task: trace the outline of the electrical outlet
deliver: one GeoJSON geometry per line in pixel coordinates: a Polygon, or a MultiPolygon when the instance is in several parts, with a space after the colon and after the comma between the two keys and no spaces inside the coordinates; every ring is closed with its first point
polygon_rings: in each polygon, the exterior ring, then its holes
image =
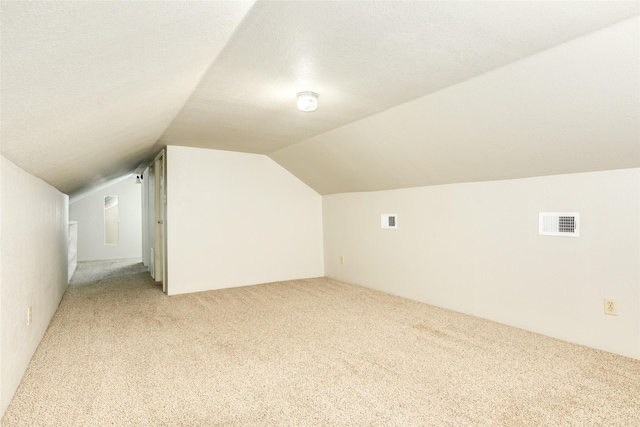
{"type": "Polygon", "coordinates": [[[32,308],[30,305],[28,308],[27,324],[30,325],[32,322],[32,308]]]}
{"type": "Polygon", "coordinates": [[[613,299],[604,298],[604,313],[609,315],[613,315],[617,316],[618,314],[618,310],[617,301],[613,299]]]}
{"type": "Polygon", "coordinates": [[[344,264],[344,256],[342,255],[340,255],[340,264],[344,264]]]}

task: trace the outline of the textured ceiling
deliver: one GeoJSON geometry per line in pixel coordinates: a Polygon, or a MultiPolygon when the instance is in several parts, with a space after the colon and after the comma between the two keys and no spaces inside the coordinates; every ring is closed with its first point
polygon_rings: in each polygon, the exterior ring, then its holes
{"type": "Polygon", "coordinates": [[[640,167],[640,20],[632,19],[587,36],[574,40],[456,85],[314,137],[271,154],[275,160],[322,194],[400,188],[427,185],[494,180],[636,167],[640,167]]]}
{"type": "Polygon", "coordinates": [[[185,103],[209,66],[223,48],[251,6],[251,2],[57,2],[1,1],[1,62],[0,77],[2,154],[21,167],[67,193],[131,172],[147,156],[158,139],[185,103]]]}
{"type": "Polygon", "coordinates": [[[427,2],[1,2],[2,15],[1,76],[2,155],[65,192],[72,193],[129,172],[165,144],[266,153],[322,194],[585,171],[640,166],[638,23],[638,1],[427,2]],[[295,110],[295,93],[312,89],[320,94],[320,109],[313,114],[295,110]]]}

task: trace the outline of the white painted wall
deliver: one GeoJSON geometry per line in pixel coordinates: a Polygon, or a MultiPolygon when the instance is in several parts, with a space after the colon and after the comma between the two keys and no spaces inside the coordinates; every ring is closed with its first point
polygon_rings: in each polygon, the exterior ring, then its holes
{"type": "Polygon", "coordinates": [[[134,258],[141,258],[142,250],[141,184],[136,184],[136,176],[130,176],[126,178],[74,202],[69,205],[69,214],[70,220],[78,222],[78,261],[83,261],[134,258]],[[105,245],[104,202],[104,196],[118,196],[118,212],[120,220],[119,235],[119,245],[105,245]]]}
{"type": "Polygon", "coordinates": [[[325,254],[325,272],[329,277],[369,287],[431,304],[493,320],[568,341],[640,359],[640,169],[620,170],[490,182],[456,184],[364,193],[349,193],[325,196],[323,202],[325,254]],[[542,212],[580,212],[580,238],[538,236],[538,214],[542,212]],[[398,213],[398,230],[383,230],[379,227],[382,213],[398,213]],[[603,315],[603,297],[618,299],[619,317],[603,315]],[[345,265],[339,263],[339,255],[345,255],[345,265]]]}
{"type": "Polygon", "coordinates": [[[167,147],[167,200],[168,285],[169,295],[292,279],[323,276],[322,197],[266,156],[251,154],[172,146],[167,147]]]}
{"type": "Polygon", "coordinates": [[[2,305],[3,284],[2,275],[2,252],[3,254],[2,245],[2,206],[3,204],[2,195],[3,169],[4,157],[0,157],[0,162],[0,421],[8,405],[5,402],[6,399],[9,403],[9,399],[4,398],[5,393],[3,385],[3,378],[4,374],[2,353],[4,348],[2,345],[4,342],[4,337],[3,326],[4,322],[2,316],[3,312],[2,305]]]}
{"type": "Polygon", "coordinates": [[[1,201],[1,264],[0,335],[1,344],[0,397],[0,416],[4,413],[20,382],[22,377],[56,310],[67,286],[67,269],[68,197],[39,179],[24,171],[2,156],[0,197],[1,201]],[[27,325],[27,312],[30,305],[33,309],[33,320],[31,325],[27,325]]]}

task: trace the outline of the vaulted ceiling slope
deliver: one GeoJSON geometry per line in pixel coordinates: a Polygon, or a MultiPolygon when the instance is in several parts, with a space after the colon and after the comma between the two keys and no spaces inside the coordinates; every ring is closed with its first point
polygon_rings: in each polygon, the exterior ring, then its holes
{"type": "Polygon", "coordinates": [[[63,2],[1,1],[1,72],[0,77],[2,154],[16,164],[68,194],[133,171],[148,153],[183,106],[212,62],[217,57],[252,6],[252,2],[128,2],[73,1],[63,2]]]}
{"type": "Polygon", "coordinates": [[[320,193],[373,190],[640,166],[638,1],[321,2],[4,2],[0,3],[2,32],[0,81],[2,154],[28,171],[70,194],[132,171],[163,145],[181,145],[267,154],[320,193]],[[320,109],[314,113],[301,113],[294,108],[296,92],[312,89],[320,94],[320,109]]]}

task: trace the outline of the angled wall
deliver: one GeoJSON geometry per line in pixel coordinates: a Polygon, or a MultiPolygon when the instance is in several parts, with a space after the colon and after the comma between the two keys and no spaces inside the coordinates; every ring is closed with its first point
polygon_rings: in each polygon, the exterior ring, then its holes
{"type": "Polygon", "coordinates": [[[7,408],[20,381],[57,308],[67,286],[67,272],[68,196],[26,172],[3,157],[1,161],[1,234],[0,325],[1,352],[0,359],[0,417],[7,408]],[[32,309],[32,323],[28,326],[27,315],[30,305],[32,309]]]}
{"type": "Polygon", "coordinates": [[[349,193],[325,196],[323,202],[326,276],[364,286],[581,344],[640,359],[640,169],[621,170],[488,182],[456,184],[362,193],[349,193]],[[538,236],[538,212],[580,212],[580,237],[538,236]],[[398,214],[398,229],[381,229],[380,214],[398,214]],[[619,316],[604,315],[603,298],[615,298],[619,306],[619,316]],[[340,264],[340,255],[344,256],[344,264],[340,264]]]}
{"type": "Polygon", "coordinates": [[[167,151],[167,228],[168,261],[167,272],[169,295],[293,279],[324,276],[321,196],[266,156],[242,153],[173,146],[168,146],[167,151]]]}

